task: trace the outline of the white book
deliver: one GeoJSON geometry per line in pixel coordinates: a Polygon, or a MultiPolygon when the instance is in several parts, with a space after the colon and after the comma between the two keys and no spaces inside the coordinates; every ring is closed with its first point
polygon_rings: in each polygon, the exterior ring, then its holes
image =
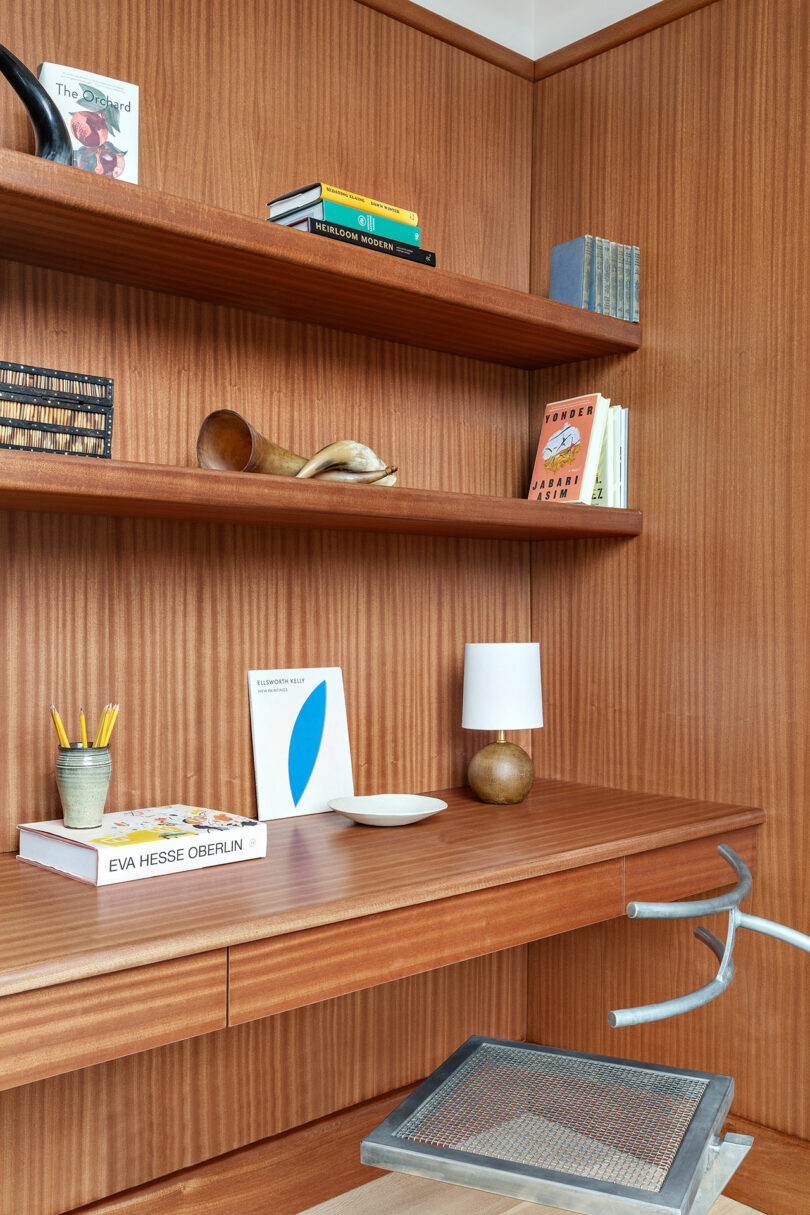
{"type": "Polygon", "coordinates": [[[617,506],[627,507],[627,467],[628,445],[628,408],[621,408],[617,423],[616,462],[616,478],[617,506]]]}
{"type": "Polygon", "coordinates": [[[100,886],[264,857],[267,846],[266,825],[253,819],[188,805],[173,804],[103,815],[100,827],[76,829],[67,828],[61,819],[19,825],[20,839],[19,859],[87,883],[100,886]]]}
{"type": "Polygon", "coordinates": [[[134,183],[138,182],[138,149],[139,89],[137,85],[46,61],[38,66],[39,81],[57,105],[70,134],[74,166],[99,174],[134,183]]]}
{"type": "Polygon", "coordinates": [[[353,795],[354,790],[344,690],[341,669],[336,667],[249,671],[248,681],[258,812],[259,819],[275,819],[329,811],[328,801],[333,798],[353,795]]]}
{"type": "Polygon", "coordinates": [[[611,406],[608,410],[595,484],[591,504],[610,507],[618,505],[618,500],[616,481],[616,462],[615,453],[618,433],[617,422],[619,407],[611,406]]]}

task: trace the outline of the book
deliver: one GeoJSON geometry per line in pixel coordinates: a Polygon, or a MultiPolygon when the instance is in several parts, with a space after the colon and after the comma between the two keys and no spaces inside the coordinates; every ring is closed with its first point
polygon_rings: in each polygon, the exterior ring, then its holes
{"type": "Polygon", "coordinates": [[[632,289],[631,293],[632,309],[632,321],[638,323],[640,318],[640,249],[634,246],[632,249],[632,289]]]}
{"type": "Polygon", "coordinates": [[[616,425],[617,407],[611,405],[608,412],[591,503],[595,505],[610,507],[617,505],[616,496],[616,442],[617,432],[616,425]]]}
{"type": "Polygon", "coordinates": [[[582,308],[588,308],[594,238],[590,235],[585,235],[552,247],[550,257],[550,273],[549,298],[563,303],[582,308]]]}
{"type": "Polygon", "coordinates": [[[285,226],[334,239],[430,266],[436,266],[436,256],[434,252],[372,233],[350,228],[323,220],[308,218],[285,226]]]}
{"type": "Polygon", "coordinates": [[[621,409],[616,448],[616,455],[617,505],[621,507],[627,507],[628,444],[628,425],[629,417],[627,408],[621,409]]]}
{"type": "Polygon", "coordinates": [[[266,826],[253,819],[188,805],[173,804],[103,815],[100,827],[76,829],[65,827],[62,819],[19,825],[20,841],[19,859],[91,885],[102,886],[264,857],[267,845],[266,826]]]}
{"type": "Polygon", "coordinates": [[[413,226],[417,226],[418,215],[413,211],[377,200],[324,183],[313,183],[277,197],[269,202],[269,218],[273,220],[322,200],[329,200],[413,226]]]}
{"type": "Polygon", "coordinates": [[[602,312],[603,253],[603,240],[594,237],[589,286],[588,302],[587,306],[590,311],[602,312]]]}
{"type": "Polygon", "coordinates": [[[421,242],[421,233],[419,228],[328,200],[323,200],[306,207],[292,212],[285,216],[270,221],[286,226],[290,226],[306,218],[318,219],[400,241],[409,245],[419,246],[421,242]]]}
{"type": "Polygon", "coordinates": [[[341,668],[335,667],[248,671],[248,683],[258,814],[261,820],[283,818],[329,811],[328,801],[339,796],[353,796],[354,790],[344,691],[341,668]]]}
{"type": "Polygon", "coordinates": [[[551,403],[545,407],[535,463],[528,496],[530,500],[591,503],[610,401],[598,393],[551,403]]]}
{"type": "Polygon", "coordinates": [[[624,245],[599,237],[585,235],[553,246],[550,253],[549,298],[619,319],[638,322],[639,267],[640,260],[638,247],[624,245]]]}
{"type": "Polygon", "coordinates": [[[604,315],[610,315],[610,283],[611,261],[611,242],[605,238],[600,238],[600,242],[602,246],[602,273],[600,298],[601,298],[600,306],[598,310],[604,315]]]}
{"type": "Polygon", "coordinates": [[[37,67],[39,81],[54,101],[63,117],[69,132],[73,149],[73,165],[84,170],[134,183],[138,182],[138,151],[139,87],[134,84],[50,62],[44,62],[37,67]]]}

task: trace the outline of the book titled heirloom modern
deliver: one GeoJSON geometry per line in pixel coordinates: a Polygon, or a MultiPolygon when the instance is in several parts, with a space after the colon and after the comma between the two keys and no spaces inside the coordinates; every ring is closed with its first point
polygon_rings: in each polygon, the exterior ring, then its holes
{"type": "Polygon", "coordinates": [[[258,813],[261,820],[283,818],[329,811],[328,799],[353,795],[354,791],[342,672],[339,667],[248,671],[249,694],[258,813]]]}
{"type": "Polygon", "coordinates": [[[343,242],[430,266],[436,266],[436,253],[400,241],[325,221],[311,218],[296,221],[286,226],[343,242]]]}
{"type": "Polygon", "coordinates": [[[61,819],[19,825],[20,839],[19,859],[89,884],[100,886],[265,857],[267,844],[265,824],[236,815],[182,804],[173,804],[105,815],[99,827],[76,829],[66,827],[61,819]]]}
{"type": "Polygon", "coordinates": [[[591,503],[603,441],[610,400],[597,393],[552,403],[545,407],[535,463],[528,497],[535,500],[546,501],[591,503]]]}

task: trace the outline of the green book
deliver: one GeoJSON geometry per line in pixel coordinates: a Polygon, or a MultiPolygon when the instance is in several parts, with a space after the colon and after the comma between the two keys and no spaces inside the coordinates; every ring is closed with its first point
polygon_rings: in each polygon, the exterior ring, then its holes
{"type": "Polygon", "coordinates": [[[325,199],[322,200],[271,221],[287,226],[308,218],[325,220],[347,227],[417,246],[421,243],[420,228],[325,199]]]}

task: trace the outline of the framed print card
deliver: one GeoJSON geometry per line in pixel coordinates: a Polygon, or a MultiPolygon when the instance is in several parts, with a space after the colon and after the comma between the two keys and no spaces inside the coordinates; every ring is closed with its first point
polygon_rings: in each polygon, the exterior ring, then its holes
{"type": "Polygon", "coordinates": [[[340,796],[352,796],[354,792],[344,690],[341,668],[333,667],[259,671],[248,671],[249,697],[258,811],[260,821],[329,811],[328,800],[340,796]]]}

